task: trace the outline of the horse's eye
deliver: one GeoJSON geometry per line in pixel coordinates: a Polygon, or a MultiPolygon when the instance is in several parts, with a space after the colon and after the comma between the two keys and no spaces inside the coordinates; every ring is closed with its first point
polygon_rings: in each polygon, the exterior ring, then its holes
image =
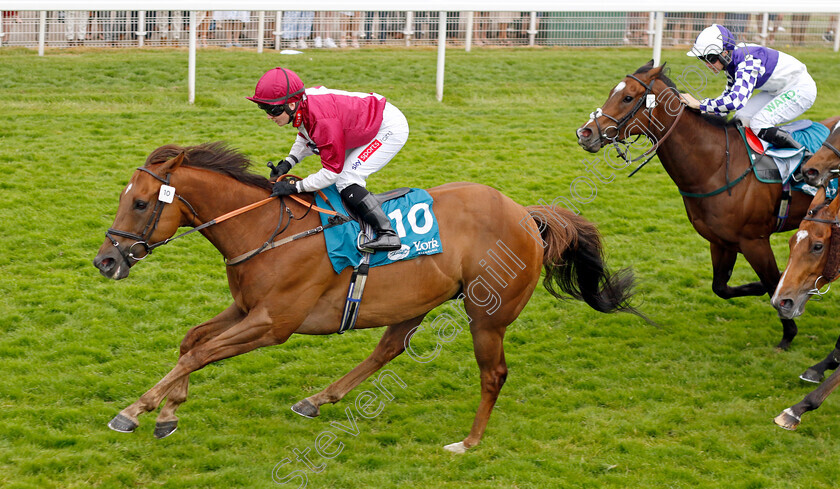
{"type": "Polygon", "coordinates": [[[820,252],[822,251],[824,247],[823,243],[819,242],[813,244],[812,251],[815,252],[820,252]]]}
{"type": "Polygon", "coordinates": [[[629,96],[625,96],[623,100],[626,103],[628,103],[633,101],[633,97],[628,95],[629,96]]]}
{"type": "Polygon", "coordinates": [[[148,204],[146,201],[138,200],[134,202],[134,208],[137,210],[144,210],[146,209],[148,204]]]}

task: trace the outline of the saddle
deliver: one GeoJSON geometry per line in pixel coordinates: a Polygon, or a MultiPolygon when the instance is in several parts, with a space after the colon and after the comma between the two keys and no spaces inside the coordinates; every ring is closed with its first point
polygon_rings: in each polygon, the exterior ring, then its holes
{"type": "MultiPolygon", "coordinates": [[[[376,198],[380,205],[388,201],[400,198],[408,194],[412,189],[408,187],[399,188],[376,194],[371,194],[376,198]]],[[[341,198],[341,202],[344,209],[348,216],[359,224],[361,228],[364,228],[367,224],[353,211],[351,206],[346,205],[341,198]]]]}
{"type": "MultiPolygon", "coordinates": [[[[772,156],[767,154],[761,141],[750,128],[745,128],[741,122],[737,120],[736,125],[738,130],[745,142],[750,160],[753,165],[753,170],[757,179],[764,183],[782,183],[782,178],[781,173],[772,156]]],[[[790,178],[797,182],[801,182],[803,177],[798,166],[790,178]]]]}
{"type": "MultiPolygon", "coordinates": [[[[802,161],[799,152],[785,148],[776,148],[772,145],[765,148],[765,144],[753,132],[750,128],[745,128],[739,120],[735,125],[745,142],[754,172],[759,181],[766,183],[789,183],[794,190],[801,190],[812,195],[811,189],[801,189],[804,184],[800,168],[802,161]]],[[[786,131],[791,134],[807,149],[813,153],[817,150],[830,133],[827,127],[808,120],[798,120],[781,127],[786,131]]]]}

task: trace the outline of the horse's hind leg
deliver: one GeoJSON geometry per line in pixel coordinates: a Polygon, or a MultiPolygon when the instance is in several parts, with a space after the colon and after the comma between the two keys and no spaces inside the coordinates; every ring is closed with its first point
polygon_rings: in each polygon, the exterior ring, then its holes
{"type": "Polygon", "coordinates": [[[713,268],[713,280],[712,287],[715,294],[724,299],[747,296],[760,296],[767,293],[764,286],[761,282],[755,282],[733,287],[728,285],[737,257],[737,251],[711,242],[710,248],[713,268]]]}
{"type": "Polygon", "coordinates": [[[481,398],[469,435],[462,441],[446,445],[444,449],[456,453],[463,453],[480,442],[501,389],[506,379],[508,371],[505,360],[503,348],[504,333],[506,325],[501,326],[493,325],[491,321],[486,317],[480,320],[474,319],[471,325],[471,330],[475,356],[480,370],[481,398]]]}
{"type": "Polygon", "coordinates": [[[833,390],[840,385],[840,370],[835,370],[829,377],[829,378],[814,390],[805,396],[803,400],[797,404],[785,410],[774,419],[774,422],[781,427],[790,430],[795,430],[800,423],[802,415],[806,412],[816,410],[833,390]]]}
{"type": "MultiPolygon", "coordinates": [[[[180,347],[180,356],[184,355],[197,346],[207,342],[243,319],[245,315],[237,305],[233,304],[224,311],[212,319],[192,328],[185,336],[180,347]]],[[[170,435],[176,430],[178,419],[175,412],[182,403],[187,399],[189,380],[189,374],[173,383],[172,388],[167,395],[166,402],[157,419],[154,434],[156,438],[163,438],[170,435]]]]}
{"type": "Polygon", "coordinates": [[[345,375],[322,391],[298,402],[292,407],[293,411],[303,416],[311,418],[316,417],[320,414],[320,406],[326,403],[336,403],[348,393],[382,367],[404,351],[407,338],[416,326],[420,324],[425,316],[425,314],[405,322],[393,325],[388,327],[374,350],[365,360],[345,375]]]}
{"type": "Polygon", "coordinates": [[[824,372],[827,370],[833,370],[840,366],[840,336],[836,343],[834,350],[822,361],[808,368],[804,373],[800,375],[800,379],[808,382],[819,383],[823,381],[824,377],[824,372]]]}

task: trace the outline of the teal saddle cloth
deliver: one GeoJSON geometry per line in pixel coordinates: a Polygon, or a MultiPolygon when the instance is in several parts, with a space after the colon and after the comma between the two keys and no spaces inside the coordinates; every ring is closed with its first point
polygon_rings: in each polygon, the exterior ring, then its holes
{"type": "MultiPolygon", "coordinates": [[[[373,267],[390,264],[402,260],[408,260],[419,256],[437,254],[443,251],[438,224],[433,211],[433,199],[426,190],[414,188],[401,197],[385,201],[382,205],[384,212],[391,220],[391,224],[401,239],[402,245],[401,249],[389,252],[377,252],[371,255],[369,266],[373,267]]],[[[343,224],[327,228],[324,233],[329,257],[336,273],[340,273],[344,268],[358,266],[362,261],[363,253],[356,248],[359,240],[360,224],[354,220],[343,224]]],[[[334,209],[343,214],[348,215],[337,189],[334,185],[322,190],[334,209]]],[[[326,201],[316,192],[316,205],[320,207],[329,207],[326,201]]],[[[329,216],[321,213],[321,224],[327,226],[329,216]]]]}
{"type": "MultiPolygon", "coordinates": [[[[761,181],[767,183],[791,183],[791,189],[812,195],[816,194],[817,189],[801,181],[797,181],[791,178],[801,166],[804,150],[802,149],[778,148],[763,141],[765,148],[765,153],[769,158],[761,158],[750,150],[750,156],[755,162],[754,170],[757,178],[761,181]]],[[[830,133],[829,129],[821,124],[806,120],[799,120],[780,127],[791,134],[793,138],[812,153],[816,153],[830,133]]],[[[826,189],[830,199],[837,193],[838,185],[838,179],[832,179],[826,189]]],[[[743,131],[742,126],[738,129],[743,131]]]]}

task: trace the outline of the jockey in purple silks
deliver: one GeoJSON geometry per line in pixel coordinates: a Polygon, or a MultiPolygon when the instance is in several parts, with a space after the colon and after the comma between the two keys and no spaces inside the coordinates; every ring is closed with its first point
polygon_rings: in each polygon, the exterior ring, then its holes
{"type": "MultiPolygon", "coordinates": [[[[730,31],[721,25],[713,24],[699,34],[688,56],[697,57],[716,73],[725,69],[728,84],[720,97],[698,100],[688,94],[682,94],[683,100],[688,106],[710,114],[725,115],[732,112],[759,137],[779,148],[791,148],[798,149],[802,146],[777,125],[788,122],[801,115],[813,105],[817,92],[816,85],[803,63],[788,54],[769,48],[753,44],[737,43],[730,31]]],[[[811,155],[805,150],[805,158],[811,155]]]]}

